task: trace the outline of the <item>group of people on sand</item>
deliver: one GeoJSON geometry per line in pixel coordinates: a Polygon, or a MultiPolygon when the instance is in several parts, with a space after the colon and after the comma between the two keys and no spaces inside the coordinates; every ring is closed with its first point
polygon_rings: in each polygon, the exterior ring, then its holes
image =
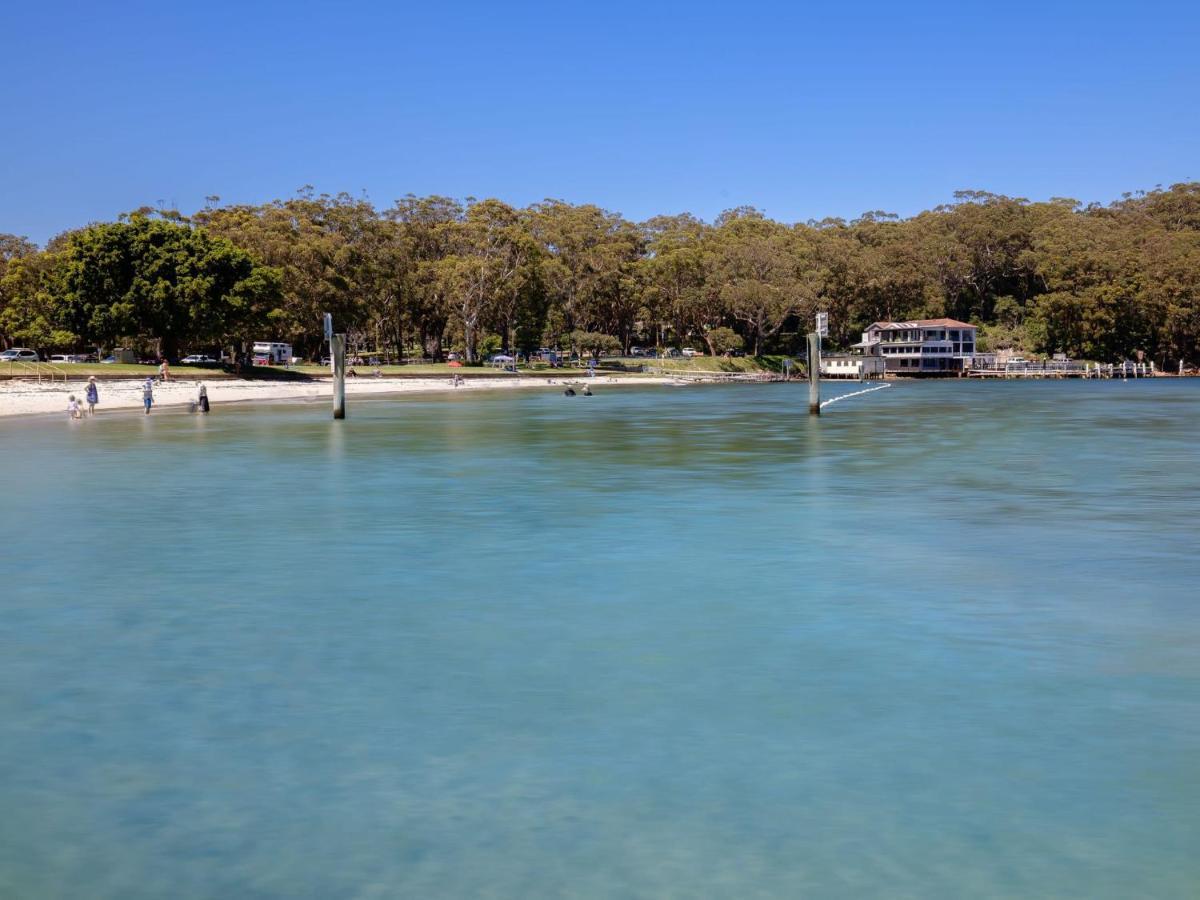
{"type": "MultiPolygon", "coordinates": [[[[94,416],[96,407],[99,402],[99,394],[96,376],[90,376],[86,389],[85,396],[87,407],[87,415],[94,416]]],[[[206,386],[201,382],[198,391],[197,399],[190,403],[190,412],[210,413],[210,405],[206,386]]],[[[147,377],[142,386],[144,413],[149,415],[154,404],[154,378],[147,377]]],[[[82,419],[84,415],[82,404],[73,393],[68,396],[68,417],[72,419],[82,419]]],[[[163,382],[168,379],[165,360],[160,370],[163,382]]]]}
{"type": "MultiPolygon", "coordinates": [[[[95,416],[95,408],[99,401],[99,395],[96,377],[91,375],[86,388],[85,399],[87,406],[87,415],[95,416]]],[[[72,393],[68,399],[68,416],[73,419],[81,419],[84,415],[81,402],[72,393]]]]}

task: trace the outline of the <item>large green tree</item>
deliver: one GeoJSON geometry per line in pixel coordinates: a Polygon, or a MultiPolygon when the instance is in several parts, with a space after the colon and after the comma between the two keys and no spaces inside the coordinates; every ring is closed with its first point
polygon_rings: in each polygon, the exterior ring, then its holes
{"type": "Polygon", "coordinates": [[[257,264],[246,251],[201,229],[136,213],[128,221],[90,226],[70,235],[59,255],[58,272],[62,324],[84,339],[110,345],[123,337],[139,336],[157,341],[159,354],[174,359],[184,342],[214,344],[245,335],[271,315],[280,295],[280,272],[257,264]]]}

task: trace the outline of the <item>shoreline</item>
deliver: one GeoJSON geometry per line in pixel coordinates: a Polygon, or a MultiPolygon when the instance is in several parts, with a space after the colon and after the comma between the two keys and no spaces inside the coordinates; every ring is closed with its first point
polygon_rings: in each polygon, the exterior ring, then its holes
{"type": "MultiPolygon", "coordinates": [[[[677,384],[680,379],[672,376],[626,375],[622,376],[574,377],[520,377],[509,380],[497,378],[467,379],[456,388],[445,376],[427,379],[387,377],[346,380],[346,397],[384,395],[451,393],[592,385],[608,387],[677,384]]],[[[210,402],[214,407],[234,403],[279,401],[332,402],[332,380],[304,382],[269,382],[240,379],[173,379],[154,386],[154,411],[185,411],[196,398],[200,383],[206,386],[210,402]]],[[[66,416],[68,398],[72,393],[81,402],[87,419],[85,396],[87,380],[63,383],[0,382],[0,420],[25,417],[66,416]]],[[[143,406],[142,391],[143,379],[98,381],[100,396],[96,416],[102,416],[107,411],[141,410],[143,406]]],[[[688,383],[700,383],[702,379],[688,379],[688,383]]]]}

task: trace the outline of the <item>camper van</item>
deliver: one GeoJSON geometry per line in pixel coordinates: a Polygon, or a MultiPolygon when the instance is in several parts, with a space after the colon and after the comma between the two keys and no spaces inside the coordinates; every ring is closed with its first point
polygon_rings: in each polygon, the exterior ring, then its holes
{"type": "Polygon", "coordinates": [[[253,346],[253,359],[254,365],[289,365],[292,358],[292,349],[290,344],[274,342],[255,342],[253,346]]]}

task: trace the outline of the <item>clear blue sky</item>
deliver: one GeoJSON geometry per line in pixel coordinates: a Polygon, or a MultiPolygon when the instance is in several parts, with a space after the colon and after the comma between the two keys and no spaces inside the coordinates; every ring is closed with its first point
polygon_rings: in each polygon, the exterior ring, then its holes
{"type": "Polygon", "coordinates": [[[548,197],[599,204],[634,218],[687,210],[708,219],[732,205],[751,204],[786,222],[881,209],[907,215],[948,200],[957,188],[977,188],[1033,198],[1064,196],[1108,202],[1123,191],[1200,178],[1200,16],[1195,3],[643,3],[172,3],[13,3],[0,18],[0,74],[7,89],[0,129],[0,229],[43,241],[59,231],[161,201],[191,212],[213,193],[226,202],[257,202],[290,195],[304,183],[326,192],[365,192],[381,207],[406,193],[493,196],[521,205],[548,197]]]}

